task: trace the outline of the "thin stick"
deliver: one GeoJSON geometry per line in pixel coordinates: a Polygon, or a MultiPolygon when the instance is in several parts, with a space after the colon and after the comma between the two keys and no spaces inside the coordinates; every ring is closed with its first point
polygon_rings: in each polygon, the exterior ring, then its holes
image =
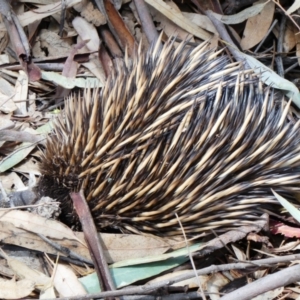
{"type": "Polygon", "coordinates": [[[98,275],[99,281],[100,286],[102,290],[111,291],[115,290],[115,286],[110,273],[104,254],[103,248],[98,234],[89,208],[85,198],[82,190],[78,193],[74,192],[70,194],[76,211],[79,217],[82,227],[90,252],[93,261],[98,275]]]}

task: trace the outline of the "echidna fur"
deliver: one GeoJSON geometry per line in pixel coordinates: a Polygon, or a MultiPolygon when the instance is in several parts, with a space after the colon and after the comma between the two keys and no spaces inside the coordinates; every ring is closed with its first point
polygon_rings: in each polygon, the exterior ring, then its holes
{"type": "Polygon", "coordinates": [[[41,166],[40,192],[61,201],[65,221],[71,223],[76,219],[69,193],[83,189],[99,230],[111,227],[127,232],[146,232],[161,235],[181,235],[181,229],[175,216],[177,212],[186,234],[193,235],[214,230],[220,232],[253,222],[266,210],[278,214],[280,205],[271,192],[272,188],[294,202],[293,194],[300,191],[300,143],[299,122],[293,123],[287,120],[289,105],[283,101],[275,102],[272,89],[263,87],[258,77],[251,71],[244,71],[240,63],[230,63],[223,50],[216,53],[209,50],[206,42],[193,49],[182,42],[176,49],[170,40],[161,48],[157,42],[146,54],[140,50],[133,60],[126,59],[125,64],[110,77],[102,90],[94,92],[87,90],[83,97],[73,97],[66,102],[64,115],[54,120],[54,132],[48,139],[41,166]]]}

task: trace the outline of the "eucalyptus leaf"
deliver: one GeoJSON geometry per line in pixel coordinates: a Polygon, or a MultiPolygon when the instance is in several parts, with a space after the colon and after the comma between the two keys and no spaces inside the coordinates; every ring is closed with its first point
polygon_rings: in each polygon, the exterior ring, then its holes
{"type": "Polygon", "coordinates": [[[283,78],[269,68],[253,57],[240,52],[240,53],[249,65],[251,69],[261,77],[261,79],[265,84],[281,90],[285,93],[287,97],[291,98],[296,105],[300,108],[300,94],[298,88],[291,82],[283,78]]]}
{"type": "Polygon", "coordinates": [[[103,85],[98,78],[72,78],[66,77],[55,72],[50,72],[42,71],[42,79],[52,82],[67,89],[72,89],[76,87],[83,88],[95,88],[102,87],[103,85]]]}
{"type": "Polygon", "coordinates": [[[188,256],[189,252],[191,253],[200,250],[204,244],[202,243],[198,243],[193,245],[189,246],[189,249],[185,248],[182,248],[168,253],[157,255],[140,258],[130,259],[117,262],[111,265],[112,268],[116,268],[125,267],[129,266],[142,264],[155,262],[164,261],[168,259],[175,258],[182,256],[188,256]]]}
{"type": "MultiPolygon", "coordinates": [[[[16,165],[24,160],[36,146],[36,144],[27,142],[23,142],[16,148],[14,152],[3,159],[0,163],[0,173],[2,173],[12,168],[16,165]]],[[[31,133],[36,133],[41,135],[45,134],[45,140],[46,138],[46,134],[48,134],[51,130],[51,122],[49,122],[42,126],[41,126],[35,130],[31,129],[31,133]]]]}
{"type": "MultiPolygon", "coordinates": [[[[110,269],[112,277],[115,283],[117,289],[131,284],[138,281],[152,277],[170,269],[176,267],[189,260],[189,257],[185,256],[185,257],[181,256],[176,258],[168,259],[164,261],[160,261],[147,264],[143,264],[127,267],[118,268],[114,268],[110,269]]],[[[96,273],[91,274],[86,276],[79,279],[89,294],[90,293],[96,293],[101,292],[98,280],[96,273]]]]}
{"type": "Polygon", "coordinates": [[[289,202],[283,197],[278,194],[273,190],[272,191],[273,193],[276,198],[287,211],[299,222],[300,222],[300,211],[293,205],[289,202]]]}
{"type": "Polygon", "coordinates": [[[259,14],[264,8],[268,1],[264,2],[266,3],[259,3],[252,6],[243,10],[236,14],[232,15],[220,15],[222,14],[213,13],[214,17],[220,21],[225,24],[238,24],[243,22],[247,20],[251,17],[253,17],[259,14]]]}

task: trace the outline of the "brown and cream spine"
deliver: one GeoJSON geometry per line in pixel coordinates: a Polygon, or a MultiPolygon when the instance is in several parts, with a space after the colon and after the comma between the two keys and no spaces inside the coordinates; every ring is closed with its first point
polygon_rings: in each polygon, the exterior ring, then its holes
{"type": "Polygon", "coordinates": [[[69,195],[70,191],[83,190],[99,230],[110,227],[132,232],[149,232],[162,235],[181,235],[181,230],[174,213],[178,215],[187,234],[194,235],[212,229],[220,232],[254,221],[265,211],[278,214],[280,206],[271,192],[271,188],[293,201],[293,195],[300,190],[300,141],[299,122],[295,124],[288,121],[289,103],[274,101],[274,91],[270,88],[265,88],[253,71],[244,71],[240,63],[230,63],[223,50],[216,52],[210,51],[206,42],[193,49],[182,42],[176,49],[170,40],[162,48],[156,44],[146,53],[139,52],[133,60],[126,60],[123,68],[119,68],[108,80],[101,92],[87,90],[83,97],[75,96],[66,101],[64,114],[55,120],[53,132],[49,137],[40,167],[43,175],[39,186],[41,194],[51,196],[61,201],[65,222],[71,223],[77,220],[69,195]]]}

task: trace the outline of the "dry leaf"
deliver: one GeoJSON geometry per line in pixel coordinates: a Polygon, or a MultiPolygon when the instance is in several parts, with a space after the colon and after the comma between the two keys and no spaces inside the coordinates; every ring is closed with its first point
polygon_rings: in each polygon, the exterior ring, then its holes
{"type": "Polygon", "coordinates": [[[75,17],[72,22],[73,25],[75,29],[80,36],[82,40],[88,40],[87,44],[86,42],[86,47],[92,52],[97,52],[99,49],[100,44],[100,40],[96,29],[93,25],[88,22],[83,18],[79,17],[75,17]]]}
{"type": "MultiPolygon", "coordinates": [[[[169,37],[173,36],[176,32],[176,36],[182,40],[184,40],[191,37],[191,41],[195,41],[194,40],[190,33],[189,33],[173,22],[167,17],[163,14],[154,8],[150,6],[149,8],[153,17],[155,21],[160,23],[160,26],[163,30],[165,34],[169,37]]],[[[176,4],[171,1],[166,1],[166,4],[170,6],[176,13],[181,14],[181,12],[177,6],[176,5],[176,4]]]]}
{"type": "Polygon", "coordinates": [[[245,253],[238,248],[232,244],[232,247],[236,256],[236,258],[240,261],[246,261],[247,259],[247,257],[245,253]]]}
{"type": "Polygon", "coordinates": [[[52,282],[51,278],[40,272],[27,266],[26,264],[16,259],[7,256],[5,257],[9,266],[21,279],[25,279],[29,280],[33,282],[36,289],[43,290],[51,286],[51,282],[52,282]]]}
{"type": "Polygon", "coordinates": [[[55,268],[55,273],[53,277],[53,283],[55,287],[55,288],[58,292],[60,297],[62,297],[83,296],[87,294],[84,288],[71,268],[61,264],[58,264],[55,268]]]}
{"type": "Polygon", "coordinates": [[[153,7],[158,11],[164,15],[173,22],[186,31],[204,40],[211,39],[212,35],[196,25],[188,19],[181,14],[181,12],[178,12],[174,9],[161,0],[146,0],[145,2],[152,6],[153,7]]]}
{"type": "Polygon", "coordinates": [[[25,186],[18,174],[14,172],[10,172],[9,174],[4,175],[0,175],[0,180],[2,185],[4,189],[8,191],[12,189],[13,186],[14,188],[14,190],[18,190],[26,188],[25,187],[25,186]]]}
{"type": "Polygon", "coordinates": [[[7,222],[11,223],[18,228],[21,228],[30,232],[41,234],[47,237],[51,237],[59,240],[60,239],[68,238],[79,241],[70,228],[63,224],[54,220],[48,219],[43,218],[39,216],[25,211],[9,210],[0,210],[0,222],[7,222]]]}
{"type": "Polygon", "coordinates": [[[290,238],[297,237],[295,238],[300,238],[300,228],[292,227],[287,225],[281,224],[277,224],[277,225],[272,227],[270,230],[272,233],[273,234],[281,234],[285,236],[286,237],[290,238]]]}
{"type": "MultiPolygon", "coordinates": [[[[8,222],[0,222],[0,239],[3,243],[8,244],[24,247],[28,249],[37,250],[41,252],[57,255],[65,256],[65,254],[61,253],[39,237],[34,233],[29,232],[20,228],[15,227],[14,225],[8,222]]],[[[62,240],[50,239],[55,243],[59,244],[60,246],[65,247],[71,251],[87,259],[91,260],[88,249],[80,243],[73,239],[71,240],[66,237],[62,240]]]]}
{"type": "Polygon", "coordinates": [[[216,29],[210,20],[207,16],[195,13],[192,13],[182,12],[183,16],[185,17],[194,23],[201,28],[210,32],[216,35],[218,35],[218,33],[216,29]]]}
{"type": "Polygon", "coordinates": [[[18,299],[26,297],[30,295],[30,294],[34,289],[34,283],[32,280],[24,279],[17,281],[13,280],[15,279],[9,280],[5,280],[1,278],[0,279],[0,298],[3,299],[18,299]]]}
{"type": "Polygon", "coordinates": [[[287,14],[288,15],[289,15],[296,11],[296,10],[300,8],[300,0],[295,0],[293,4],[289,7],[289,10],[288,8],[286,12],[287,14]]]}
{"type": "Polygon", "coordinates": [[[96,8],[94,6],[91,1],[86,0],[82,0],[81,3],[74,6],[74,9],[80,12],[81,16],[86,19],[89,23],[91,23],[97,27],[101,25],[102,25],[106,24],[106,17],[96,8]]]}
{"type": "MultiPolygon", "coordinates": [[[[51,4],[46,5],[42,5],[39,7],[33,10],[31,10],[22,14],[18,15],[18,18],[22,26],[24,27],[37,21],[59,12],[61,12],[62,8],[62,4],[61,0],[51,4]]],[[[81,2],[81,0],[68,0],[64,1],[66,8],[67,8],[71,7],[81,2]]],[[[3,23],[0,23],[0,31],[5,31],[6,29],[3,23]]],[[[49,3],[48,0],[47,3],[49,3]]]]}
{"type": "Polygon", "coordinates": [[[40,176],[41,174],[40,170],[37,163],[36,159],[32,158],[34,157],[30,157],[26,159],[25,159],[15,167],[14,168],[15,171],[26,174],[30,173],[35,175],[40,176]]]}
{"type": "Polygon", "coordinates": [[[39,35],[39,40],[41,48],[46,48],[48,53],[48,56],[53,58],[58,56],[56,55],[60,55],[62,57],[67,57],[69,54],[72,48],[71,43],[71,39],[61,39],[61,37],[55,32],[48,30],[41,30],[40,34],[39,35]]]}
{"type": "MultiPolygon", "coordinates": [[[[73,251],[73,252],[82,256],[90,260],[91,259],[87,248],[77,240],[84,240],[83,233],[78,232],[73,234],[71,230],[63,224],[54,220],[48,220],[28,212],[22,211],[9,211],[5,217],[5,221],[0,217],[0,240],[4,243],[16,245],[43,252],[53,254],[59,254],[65,257],[65,254],[59,252],[35,234],[35,232],[43,234],[47,236],[49,231],[51,234],[50,238],[54,242],[73,251]],[[15,223],[15,218],[19,219],[15,223]],[[27,220],[25,219],[30,219],[30,224],[27,220]]],[[[126,235],[120,234],[107,234],[101,233],[101,239],[103,240],[106,259],[110,263],[114,263],[123,260],[135,258],[142,258],[151,255],[158,255],[164,253],[175,246],[183,246],[175,240],[165,240],[157,237],[143,236],[131,234],[126,235]]],[[[0,211],[0,216],[4,213],[0,211]]]]}
{"type": "Polygon", "coordinates": [[[28,77],[26,73],[24,71],[20,70],[19,72],[19,76],[16,83],[15,92],[13,99],[14,100],[17,107],[17,109],[14,113],[15,116],[19,116],[23,117],[28,116],[27,110],[27,106],[26,102],[28,93],[28,77]]]}
{"type": "Polygon", "coordinates": [[[220,272],[218,273],[212,274],[207,282],[207,291],[210,295],[211,300],[216,300],[220,299],[219,293],[220,289],[230,282],[230,280],[225,276],[221,273],[220,272]]]}
{"type": "MultiPolygon", "coordinates": [[[[252,17],[247,20],[246,25],[241,42],[241,46],[243,50],[246,50],[251,48],[259,43],[265,36],[273,20],[274,13],[275,9],[275,5],[272,1],[268,3],[267,3],[261,12],[261,13],[253,17],[252,17]]],[[[255,2],[258,4],[261,2],[255,2]]],[[[265,2],[264,0],[262,1],[265,2]]]]}
{"type": "Polygon", "coordinates": [[[111,258],[110,261],[120,261],[133,258],[141,258],[143,257],[157,255],[165,253],[166,251],[170,249],[170,245],[164,241],[164,239],[158,237],[146,236],[130,234],[127,235],[123,234],[101,234],[101,237],[105,246],[104,250],[109,250],[108,254],[111,258]]]}
{"type": "Polygon", "coordinates": [[[295,30],[296,29],[292,23],[288,21],[287,24],[284,35],[283,46],[283,51],[288,53],[289,52],[295,47],[296,43],[296,36],[294,35],[298,35],[298,30],[296,33],[295,30]]]}

